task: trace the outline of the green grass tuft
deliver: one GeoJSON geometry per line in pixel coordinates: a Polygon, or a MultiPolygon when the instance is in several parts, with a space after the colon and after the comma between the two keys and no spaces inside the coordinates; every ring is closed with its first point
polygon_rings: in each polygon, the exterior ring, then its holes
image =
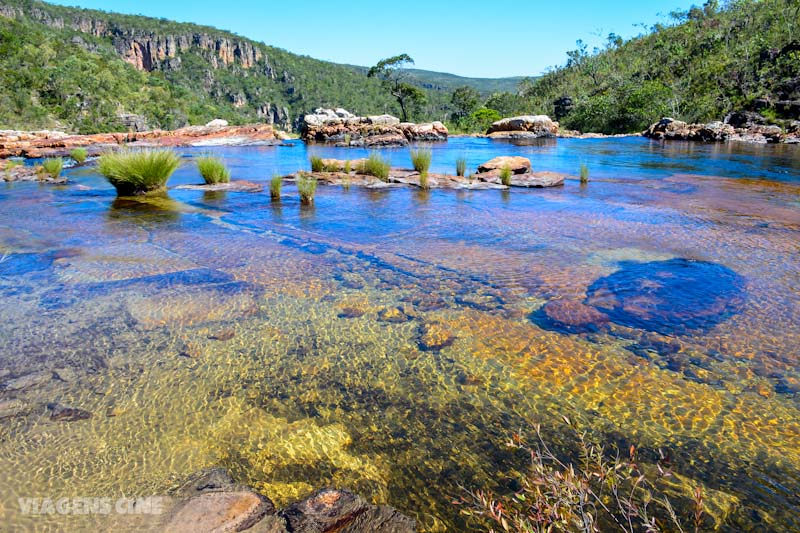
{"type": "Polygon", "coordinates": [[[230,180],[230,172],[227,168],[222,160],[216,157],[209,155],[204,155],[197,158],[196,162],[198,169],[202,176],[206,184],[228,183],[230,180]]]}
{"type": "Polygon", "coordinates": [[[456,175],[461,177],[465,176],[466,168],[466,159],[462,157],[461,157],[456,160],[456,175]]]}
{"type": "Polygon", "coordinates": [[[317,179],[301,173],[297,175],[296,182],[298,191],[300,195],[301,204],[306,205],[312,205],[314,202],[315,193],[317,186],[317,179]]]}
{"type": "Polygon", "coordinates": [[[511,186],[511,181],[512,171],[510,167],[506,166],[501,169],[500,174],[500,179],[502,184],[506,186],[511,186]]]}
{"type": "Polygon", "coordinates": [[[413,168],[423,176],[427,178],[428,173],[431,163],[432,157],[432,153],[430,149],[412,149],[410,154],[413,166],[413,168]]]}
{"type": "Polygon", "coordinates": [[[311,155],[310,160],[311,168],[312,172],[320,172],[324,171],[324,165],[323,161],[321,157],[311,155]]]}
{"type": "Polygon", "coordinates": [[[352,171],[351,170],[352,165],[350,160],[346,160],[344,166],[344,171],[347,175],[348,174],[352,171]]]}
{"type": "Polygon", "coordinates": [[[581,164],[580,169],[580,183],[585,184],[589,182],[589,170],[587,165],[585,164],[581,164]]]}
{"type": "Polygon", "coordinates": [[[279,201],[281,196],[282,180],[282,176],[278,174],[274,174],[270,181],[270,196],[273,201],[279,201]]]}
{"type": "Polygon", "coordinates": [[[383,181],[388,181],[390,170],[390,162],[382,157],[378,152],[372,152],[366,161],[360,164],[357,170],[359,173],[373,176],[383,181]]]}
{"type": "Polygon", "coordinates": [[[63,167],[63,159],[59,157],[60,158],[50,158],[45,160],[42,164],[45,171],[52,179],[57,179],[60,175],[62,171],[63,167]]]}
{"type": "Polygon", "coordinates": [[[78,147],[70,151],[70,156],[76,163],[80,165],[84,163],[88,157],[88,153],[86,149],[78,147]]]}
{"type": "Polygon", "coordinates": [[[116,189],[119,196],[141,195],[159,191],[164,189],[169,178],[181,164],[180,157],[171,150],[161,149],[157,150],[142,150],[138,151],[126,150],[105,153],[99,158],[98,169],[116,189]]]}

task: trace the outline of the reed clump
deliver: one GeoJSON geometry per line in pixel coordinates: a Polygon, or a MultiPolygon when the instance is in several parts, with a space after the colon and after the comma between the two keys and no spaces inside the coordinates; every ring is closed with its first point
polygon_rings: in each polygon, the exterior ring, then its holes
{"type": "Polygon", "coordinates": [[[456,160],[456,175],[460,177],[461,177],[465,176],[466,168],[466,159],[462,157],[461,157],[456,160]]]}
{"type": "Polygon", "coordinates": [[[116,188],[118,196],[130,196],[147,194],[163,191],[169,178],[180,165],[181,161],[179,156],[171,150],[165,149],[131,150],[126,149],[118,151],[104,153],[98,161],[98,171],[116,188]]]}
{"type": "Polygon", "coordinates": [[[580,182],[581,184],[585,184],[589,182],[589,169],[587,165],[585,164],[581,164],[580,169],[580,182]]]}
{"type": "Polygon", "coordinates": [[[378,152],[372,152],[366,160],[359,164],[357,171],[359,173],[373,176],[383,181],[388,181],[390,170],[390,162],[386,159],[384,159],[378,152]]]}
{"type": "Polygon", "coordinates": [[[223,161],[219,158],[209,155],[205,155],[196,159],[196,163],[199,171],[203,178],[206,184],[211,184],[226,183],[230,182],[230,172],[223,161]]]}
{"type": "Polygon", "coordinates": [[[74,149],[70,151],[70,157],[79,165],[83,164],[86,160],[88,156],[88,151],[84,148],[74,148],[74,149]]]}
{"type": "Polygon", "coordinates": [[[411,149],[410,155],[413,167],[415,171],[419,172],[421,177],[423,176],[427,178],[432,159],[432,150],[425,148],[419,149],[411,149]]]}
{"type": "Polygon", "coordinates": [[[275,201],[279,201],[281,197],[282,181],[282,176],[278,174],[274,174],[270,181],[270,194],[271,200],[275,201]]]}
{"type": "Polygon", "coordinates": [[[300,198],[301,204],[306,205],[312,205],[314,202],[315,194],[317,186],[317,179],[301,173],[297,175],[296,182],[297,187],[300,198]]]}
{"type": "Polygon", "coordinates": [[[318,156],[312,155],[310,158],[310,163],[312,172],[321,172],[324,170],[325,166],[322,158],[318,156]]]}
{"type": "Polygon", "coordinates": [[[511,181],[512,171],[509,166],[506,166],[501,169],[500,174],[500,179],[502,184],[506,186],[511,186],[511,181]]]}
{"type": "Polygon", "coordinates": [[[53,179],[57,179],[60,175],[63,169],[63,159],[59,157],[60,158],[50,158],[43,161],[42,166],[47,174],[53,179]]]}

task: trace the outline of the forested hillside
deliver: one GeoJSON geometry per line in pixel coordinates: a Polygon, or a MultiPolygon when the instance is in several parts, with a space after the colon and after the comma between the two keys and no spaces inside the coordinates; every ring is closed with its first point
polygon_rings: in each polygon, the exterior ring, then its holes
{"type": "Polygon", "coordinates": [[[673,25],[659,25],[646,35],[625,42],[611,34],[604,49],[590,53],[582,43],[569,56],[567,64],[550,72],[530,85],[516,101],[517,110],[536,111],[556,116],[566,128],[609,133],[641,131],[664,115],[690,122],[718,121],[729,111],[750,110],[759,112],[768,120],[779,124],[800,117],[800,0],[732,0],[721,4],[712,0],[687,12],[672,13],[673,25]]]}

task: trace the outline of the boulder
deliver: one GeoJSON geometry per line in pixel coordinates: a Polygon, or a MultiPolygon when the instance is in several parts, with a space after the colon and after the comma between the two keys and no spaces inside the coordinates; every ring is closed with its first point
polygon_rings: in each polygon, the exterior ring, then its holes
{"type": "Polygon", "coordinates": [[[300,128],[303,139],[308,142],[333,143],[351,146],[371,147],[390,146],[404,146],[411,142],[424,141],[428,142],[447,141],[448,129],[440,122],[434,122],[421,124],[403,123],[396,117],[387,114],[362,117],[355,116],[346,110],[339,108],[335,110],[319,108],[304,116],[300,128]]]}
{"type": "Polygon", "coordinates": [[[761,143],[791,142],[792,136],[785,134],[780,127],[773,125],[767,125],[759,123],[764,118],[756,113],[748,112],[736,112],[726,116],[724,122],[717,121],[706,124],[689,124],[669,118],[663,118],[643,132],[643,136],[659,140],[681,140],[690,141],[721,142],[730,140],[761,143]]]}
{"type": "Polygon", "coordinates": [[[226,127],[229,125],[228,121],[221,119],[214,119],[207,123],[206,127],[212,128],[221,127],[226,127]]]}
{"type": "Polygon", "coordinates": [[[487,133],[490,135],[499,133],[514,132],[523,132],[537,136],[554,136],[558,134],[559,124],[545,115],[524,115],[512,117],[502,119],[493,123],[487,133]]]}
{"type": "Polygon", "coordinates": [[[727,114],[724,118],[724,124],[730,125],[734,128],[747,128],[753,125],[762,125],[766,123],[766,119],[759,114],[751,111],[735,111],[727,114]]]}
{"type": "Polygon", "coordinates": [[[530,172],[531,168],[531,163],[528,158],[517,156],[498,156],[478,166],[478,173],[485,173],[495,171],[500,171],[507,167],[515,174],[524,174],[530,172]]]}
{"type": "Polygon", "coordinates": [[[266,516],[274,512],[274,506],[268,498],[249,490],[230,492],[207,492],[194,497],[180,505],[166,525],[164,531],[172,533],[193,533],[199,531],[237,532],[246,530],[254,526],[266,516]]]}

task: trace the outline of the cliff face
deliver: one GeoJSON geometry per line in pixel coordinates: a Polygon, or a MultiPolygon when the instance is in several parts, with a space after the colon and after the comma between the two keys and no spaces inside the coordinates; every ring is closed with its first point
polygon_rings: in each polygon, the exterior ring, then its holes
{"type": "Polygon", "coordinates": [[[49,27],[59,29],[68,29],[102,38],[111,38],[116,50],[126,61],[140,70],[147,71],[159,70],[174,65],[168,60],[176,58],[178,54],[194,49],[211,52],[211,65],[215,68],[224,65],[238,64],[248,69],[265,59],[267,73],[272,76],[271,69],[262,51],[251,42],[200,32],[172,34],[161,34],[141,29],[126,27],[119,24],[78,14],[61,16],[52,14],[35,6],[27,8],[5,5],[0,5],[0,15],[10,18],[26,17],[49,27]]]}

